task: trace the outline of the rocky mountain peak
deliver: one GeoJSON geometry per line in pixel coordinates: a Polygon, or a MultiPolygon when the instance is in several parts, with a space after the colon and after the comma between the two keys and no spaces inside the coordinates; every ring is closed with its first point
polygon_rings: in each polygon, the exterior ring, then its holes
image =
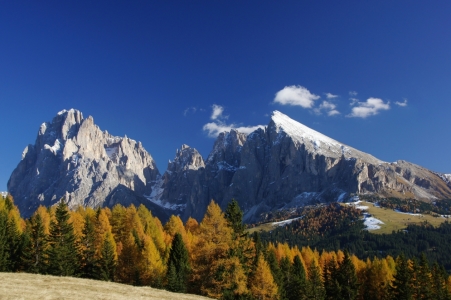
{"type": "Polygon", "coordinates": [[[65,197],[70,207],[75,207],[79,205],[98,207],[96,206],[112,205],[118,201],[139,204],[143,194],[152,190],[149,184],[160,174],[154,161],[141,144],[131,139],[113,136],[95,125],[92,116],[84,119],[82,113],[75,109],[60,111],[51,122],[44,122],[40,127],[35,144],[27,146],[23,153],[21,162],[13,172],[8,183],[8,191],[13,195],[23,214],[28,217],[40,204],[50,206],[65,197]]]}
{"type": "Polygon", "coordinates": [[[114,136],[95,125],[92,117],[84,118],[80,111],[72,109],[60,111],[51,122],[45,122],[40,126],[35,144],[25,147],[21,161],[10,177],[8,188],[24,216],[28,216],[40,205],[51,206],[64,196],[72,208],[81,205],[92,207],[136,204],[143,204],[152,208],[154,214],[164,218],[171,214],[178,214],[184,219],[191,217],[201,220],[209,203],[213,199],[225,209],[231,199],[236,199],[245,213],[244,220],[250,222],[259,220],[259,216],[273,210],[288,209],[316,202],[344,201],[349,195],[370,193],[385,197],[411,198],[433,201],[451,198],[451,175],[437,173],[404,161],[388,163],[326,136],[275,110],[267,127],[258,129],[248,135],[232,130],[219,134],[206,162],[196,149],[184,144],[176,152],[174,160],[169,162],[166,172],[161,177],[154,161],[141,144],[127,137],[114,136]]]}
{"type": "Polygon", "coordinates": [[[226,163],[231,166],[235,167],[239,167],[240,163],[240,154],[241,150],[247,139],[247,134],[241,133],[234,129],[231,129],[230,132],[223,132],[219,134],[214,144],[213,149],[207,159],[207,164],[212,165],[222,162],[226,163]]]}
{"type": "Polygon", "coordinates": [[[176,155],[173,161],[168,163],[168,171],[175,172],[189,170],[197,170],[200,168],[205,168],[205,164],[203,159],[199,152],[194,148],[192,148],[185,144],[182,144],[180,151],[178,148],[176,151],[176,155]]]}

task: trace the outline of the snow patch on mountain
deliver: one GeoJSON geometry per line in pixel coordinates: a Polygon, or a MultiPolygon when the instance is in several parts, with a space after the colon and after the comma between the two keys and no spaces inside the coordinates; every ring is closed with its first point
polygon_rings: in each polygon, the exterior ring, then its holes
{"type": "Polygon", "coordinates": [[[283,131],[293,138],[297,139],[301,144],[307,140],[311,142],[315,145],[319,147],[322,143],[329,145],[337,146],[341,147],[342,144],[312,129],[290,118],[282,113],[278,111],[274,111],[272,115],[272,119],[276,126],[277,132],[283,131]]]}
{"type": "Polygon", "coordinates": [[[275,130],[278,134],[273,144],[280,143],[286,134],[287,135],[292,138],[295,143],[299,145],[303,145],[310,151],[316,154],[327,156],[335,157],[337,158],[343,156],[346,158],[360,158],[375,164],[386,163],[368,154],[341,143],[318,132],[292,119],[279,111],[273,111],[271,118],[275,126],[275,130]]]}
{"type": "Polygon", "coordinates": [[[302,218],[302,216],[300,217],[294,218],[281,221],[275,222],[272,223],[273,226],[284,226],[290,224],[294,221],[302,218]]]}

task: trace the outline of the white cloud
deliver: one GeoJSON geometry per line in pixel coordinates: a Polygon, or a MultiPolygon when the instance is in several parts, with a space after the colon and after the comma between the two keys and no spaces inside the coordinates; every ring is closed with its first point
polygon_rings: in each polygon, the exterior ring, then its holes
{"type": "Polygon", "coordinates": [[[354,106],[355,104],[359,102],[360,101],[356,98],[350,98],[348,99],[352,102],[350,102],[350,106],[354,106]]]}
{"type": "Polygon", "coordinates": [[[310,93],[310,91],[304,87],[300,86],[296,86],[286,86],[281,90],[277,92],[274,99],[274,103],[278,103],[284,105],[300,106],[304,108],[310,108],[314,105],[314,101],[320,98],[320,96],[310,93]]]}
{"type": "Polygon", "coordinates": [[[337,110],[336,109],[336,105],[333,103],[329,101],[323,101],[318,108],[314,109],[314,112],[317,114],[321,114],[322,111],[326,111],[328,116],[331,116],[336,115],[341,113],[337,110]]]}
{"type": "Polygon", "coordinates": [[[349,96],[353,97],[357,96],[358,93],[355,91],[349,91],[349,96]]]}
{"type": "Polygon", "coordinates": [[[339,97],[337,96],[339,95],[335,95],[331,93],[326,93],[326,95],[327,99],[331,99],[339,97]]]}
{"type": "Polygon", "coordinates": [[[389,102],[385,103],[381,99],[377,98],[370,98],[365,102],[358,102],[356,106],[352,108],[352,112],[347,116],[350,117],[356,117],[365,118],[369,116],[378,114],[380,110],[389,110],[390,108],[390,104],[389,102]]]}
{"type": "Polygon", "coordinates": [[[215,121],[206,124],[203,126],[203,130],[206,131],[208,136],[214,138],[218,136],[222,132],[228,132],[232,129],[234,129],[245,134],[249,134],[259,128],[264,128],[264,125],[250,126],[239,126],[235,124],[227,124],[220,119],[227,119],[229,116],[223,116],[222,114],[224,110],[222,106],[214,104],[212,107],[212,114],[210,118],[215,121]]]}
{"type": "Polygon", "coordinates": [[[212,108],[213,108],[212,114],[210,118],[213,120],[221,119],[222,118],[226,118],[228,117],[224,117],[222,114],[224,110],[224,108],[223,107],[219,105],[213,104],[212,108]]]}
{"type": "Polygon", "coordinates": [[[407,105],[408,100],[404,98],[404,100],[405,101],[401,102],[396,101],[395,104],[402,107],[406,107],[407,105]]]}
{"type": "Polygon", "coordinates": [[[234,129],[240,132],[247,134],[249,134],[259,128],[264,128],[264,126],[263,125],[251,126],[238,126],[234,124],[227,124],[220,122],[210,122],[212,123],[208,123],[203,126],[203,130],[207,132],[208,136],[214,138],[218,136],[221,132],[228,132],[232,129],[234,129]]]}
{"type": "Polygon", "coordinates": [[[340,112],[339,111],[334,109],[335,110],[329,110],[331,111],[327,112],[328,116],[332,116],[340,114],[340,112]]]}

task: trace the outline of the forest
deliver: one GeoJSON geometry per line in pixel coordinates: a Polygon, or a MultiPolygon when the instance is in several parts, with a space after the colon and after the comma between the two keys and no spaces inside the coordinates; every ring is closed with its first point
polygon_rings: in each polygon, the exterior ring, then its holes
{"type": "Polygon", "coordinates": [[[445,267],[448,273],[451,268],[451,223],[446,221],[436,228],[426,222],[420,225],[410,224],[406,229],[394,231],[390,234],[375,234],[366,230],[361,217],[361,211],[350,206],[342,206],[336,203],[305,209],[301,219],[296,220],[285,226],[276,228],[270,232],[261,232],[262,241],[270,242],[285,241],[291,246],[303,247],[308,246],[322,250],[335,251],[342,249],[346,249],[362,259],[377,257],[381,258],[388,255],[396,257],[403,253],[409,258],[419,257],[423,252],[430,262],[437,262],[445,267]]]}
{"type": "MultiPolygon", "coordinates": [[[[63,198],[56,206],[48,208],[41,206],[30,219],[22,219],[12,197],[0,198],[0,272],[24,272],[88,278],[161,288],[176,292],[198,294],[221,299],[451,299],[451,280],[443,266],[436,261],[431,265],[427,250],[418,255],[400,253],[395,257],[388,254],[369,255],[365,258],[341,240],[346,234],[346,227],[357,229],[360,223],[354,218],[347,217],[355,213],[351,209],[342,211],[334,206],[324,206],[323,212],[311,212],[312,218],[300,219],[301,223],[281,228],[307,240],[304,245],[299,246],[288,238],[270,241],[264,236],[257,233],[248,235],[242,222],[243,213],[235,200],[231,201],[224,213],[213,200],[200,223],[190,217],[184,224],[178,216],[172,216],[165,225],[146,208],[136,206],[91,209],[80,207],[75,210],[69,210],[63,198]],[[331,248],[323,247],[320,242],[338,233],[340,243],[331,248]]],[[[348,237],[348,245],[354,243],[348,237]]]]}

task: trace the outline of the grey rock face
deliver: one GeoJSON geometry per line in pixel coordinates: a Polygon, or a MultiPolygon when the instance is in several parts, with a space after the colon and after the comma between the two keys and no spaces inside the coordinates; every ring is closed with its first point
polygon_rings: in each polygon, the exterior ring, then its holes
{"type": "Polygon", "coordinates": [[[303,125],[275,110],[266,129],[259,129],[248,135],[233,130],[219,134],[209,156],[205,161],[197,150],[186,145],[177,150],[174,160],[169,162],[166,172],[161,176],[153,160],[140,143],[127,138],[115,137],[97,127],[90,116],[85,120],[79,110],[61,111],[50,123],[43,123],[39,130],[35,145],[26,146],[21,161],[11,176],[8,185],[8,190],[13,196],[23,215],[27,217],[40,205],[51,206],[64,196],[72,208],[80,205],[92,207],[136,204],[144,204],[164,221],[170,214],[179,214],[185,221],[189,216],[201,220],[211,200],[215,200],[224,209],[232,198],[237,200],[245,213],[245,221],[250,222],[258,220],[261,214],[277,209],[301,206],[313,201],[325,202],[346,200],[351,194],[375,194],[386,197],[413,198],[427,201],[451,198],[451,175],[432,172],[419,166],[403,161],[388,163],[330,138],[303,125]]]}
{"type": "Polygon", "coordinates": [[[245,220],[249,222],[258,220],[260,214],[276,209],[300,206],[312,201],[324,202],[344,200],[352,194],[363,194],[367,193],[404,198],[413,198],[427,200],[447,198],[451,197],[451,187],[448,175],[435,173],[416,165],[402,161],[388,163],[332,139],[303,125],[276,111],[272,115],[270,123],[265,130],[259,129],[247,136],[234,130],[219,135],[204,167],[193,170],[190,174],[177,172],[172,166],[170,184],[165,186],[164,200],[168,203],[184,204],[177,197],[166,194],[166,189],[178,187],[177,193],[186,199],[186,206],[183,215],[185,219],[190,216],[201,219],[209,202],[213,199],[225,208],[231,199],[236,199],[245,213],[245,220]]]}
{"type": "Polygon", "coordinates": [[[95,125],[92,116],[84,119],[80,111],[72,109],[61,111],[50,123],[46,122],[41,125],[35,144],[27,146],[23,153],[21,162],[13,172],[8,182],[8,190],[14,198],[22,214],[26,217],[30,216],[39,205],[51,206],[64,196],[70,207],[74,208],[80,205],[93,207],[106,206],[112,206],[118,202],[124,205],[146,203],[142,195],[151,192],[151,187],[148,183],[155,180],[159,173],[154,161],[140,143],[125,137],[115,137],[95,125]]]}

